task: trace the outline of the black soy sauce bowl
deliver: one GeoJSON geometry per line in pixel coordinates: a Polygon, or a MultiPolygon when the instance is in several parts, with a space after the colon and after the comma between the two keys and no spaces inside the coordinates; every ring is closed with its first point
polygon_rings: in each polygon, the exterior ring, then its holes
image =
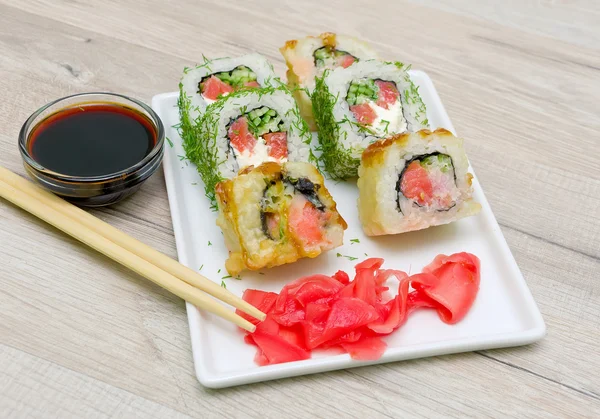
{"type": "Polygon", "coordinates": [[[21,129],[19,136],[19,147],[27,173],[42,187],[68,201],[78,206],[91,207],[107,206],[118,202],[138,191],[142,185],[159,167],[163,159],[165,133],[163,125],[157,114],[145,104],[135,99],[120,94],[97,92],[76,94],[58,99],[44,106],[32,114],[25,122],[21,129]],[[138,162],[129,167],[117,172],[94,176],[74,176],[58,173],[41,166],[30,152],[29,147],[31,135],[38,126],[50,116],[75,107],[95,104],[114,105],[128,108],[138,113],[147,119],[155,134],[155,142],[153,148],[138,162]]]}

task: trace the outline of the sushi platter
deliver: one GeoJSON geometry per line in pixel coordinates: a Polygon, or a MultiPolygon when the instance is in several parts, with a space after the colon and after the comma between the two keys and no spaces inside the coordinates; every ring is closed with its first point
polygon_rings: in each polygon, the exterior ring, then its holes
{"type": "MultiPolygon", "coordinates": [[[[198,379],[205,386],[217,388],[351,367],[468,351],[527,344],[541,339],[545,333],[545,324],[509,249],[472,168],[468,168],[472,181],[472,198],[482,207],[477,215],[461,219],[452,223],[396,235],[368,236],[361,226],[357,201],[359,193],[355,179],[341,180],[325,176],[324,185],[337,204],[337,211],[347,223],[343,244],[314,258],[303,258],[293,263],[229,273],[225,269],[230,253],[216,220],[219,216],[211,202],[214,197],[202,190],[203,181],[195,165],[187,159],[180,131],[181,123],[178,102],[179,92],[155,95],[151,105],[163,121],[172,146],[165,149],[164,169],[180,263],[201,272],[239,296],[251,288],[276,293],[293,280],[318,273],[330,276],[340,270],[352,272],[357,263],[370,257],[383,258],[385,268],[393,268],[409,273],[420,272],[436,255],[467,252],[477,255],[481,263],[481,281],[477,296],[467,316],[453,326],[441,322],[434,310],[415,311],[401,328],[384,337],[386,349],[377,360],[356,360],[348,353],[341,353],[331,350],[314,350],[308,359],[259,366],[256,361],[256,347],[244,342],[242,331],[218,317],[187,305],[195,368],[198,379]]],[[[430,78],[424,72],[410,70],[409,74],[427,110],[426,115],[430,129],[443,128],[454,133],[454,129],[430,78]]],[[[317,133],[312,133],[312,145],[317,142],[317,133]]]]}

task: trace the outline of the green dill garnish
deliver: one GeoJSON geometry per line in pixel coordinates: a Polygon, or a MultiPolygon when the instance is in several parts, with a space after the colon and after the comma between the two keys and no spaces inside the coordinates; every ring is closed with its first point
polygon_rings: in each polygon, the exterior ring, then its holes
{"type": "Polygon", "coordinates": [[[225,275],[227,276],[223,276],[222,279],[226,279],[231,278],[233,277],[230,275],[225,275]]]}
{"type": "Polygon", "coordinates": [[[203,268],[204,264],[202,264],[199,269],[200,272],[203,268]]]}
{"type": "Polygon", "coordinates": [[[225,288],[226,290],[227,287],[224,281],[222,279],[221,283],[221,287],[225,288]]]}
{"type": "Polygon", "coordinates": [[[354,239],[350,239],[351,244],[360,243],[360,240],[356,238],[354,239]]]}
{"type": "Polygon", "coordinates": [[[190,184],[194,186],[198,185],[198,183],[197,182],[193,182],[193,183],[190,184]]]}
{"type": "Polygon", "coordinates": [[[208,246],[212,246],[212,245],[211,241],[208,241],[208,246]]]}
{"type": "Polygon", "coordinates": [[[385,62],[385,64],[394,64],[398,69],[405,69],[403,70],[408,71],[410,69],[410,65],[405,68],[404,68],[405,66],[402,62],[398,62],[398,61],[396,62],[385,62]]]}
{"type": "Polygon", "coordinates": [[[221,269],[218,269],[217,273],[219,274],[221,271],[221,269]]]}
{"type": "Polygon", "coordinates": [[[174,144],[173,143],[168,137],[165,137],[166,140],[171,148],[173,148],[174,144]]]}
{"type": "Polygon", "coordinates": [[[196,164],[197,169],[205,184],[205,192],[211,203],[213,211],[217,209],[216,204],[215,185],[223,179],[218,172],[214,170],[217,164],[217,149],[214,143],[207,144],[206,132],[200,129],[204,119],[202,115],[193,120],[189,117],[192,111],[200,115],[200,109],[196,108],[192,110],[191,98],[183,91],[183,86],[180,82],[180,95],[178,101],[179,110],[181,122],[178,130],[183,142],[183,147],[187,157],[192,163],[196,164]]]}
{"type": "Polygon", "coordinates": [[[312,102],[313,113],[319,132],[318,138],[319,142],[317,150],[321,152],[321,157],[319,161],[319,167],[323,170],[327,171],[333,180],[343,180],[357,175],[357,171],[360,161],[351,151],[347,149],[341,144],[340,131],[340,125],[341,121],[336,121],[333,111],[338,99],[330,93],[327,83],[327,78],[329,71],[325,70],[322,76],[315,78],[315,88],[310,97],[312,102]]]}
{"type": "Polygon", "coordinates": [[[368,254],[366,253],[364,253],[365,257],[368,257],[368,254]]]}
{"type": "Polygon", "coordinates": [[[383,124],[385,124],[384,131],[387,135],[388,131],[388,130],[390,122],[386,120],[381,119],[383,120],[379,121],[383,124]]]}
{"type": "Polygon", "coordinates": [[[336,255],[338,258],[343,256],[342,255],[342,254],[338,252],[336,255]]]}
{"type": "Polygon", "coordinates": [[[410,77],[408,73],[410,66],[406,67],[406,73],[404,79],[408,86],[408,87],[404,92],[404,97],[405,101],[413,105],[417,105],[417,109],[415,113],[415,118],[417,122],[422,126],[420,127],[414,127],[415,131],[422,128],[429,128],[429,122],[427,118],[427,114],[426,107],[421,98],[419,92],[419,87],[415,86],[410,77]]]}
{"type": "Polygon", "coordinates": [[[338,258],[341,257],[345,258],[351,261],[357,260],[359,258],[355,257],[346,255],[342,255],[341,253],[337,253],[336,255],[338,258]]]}

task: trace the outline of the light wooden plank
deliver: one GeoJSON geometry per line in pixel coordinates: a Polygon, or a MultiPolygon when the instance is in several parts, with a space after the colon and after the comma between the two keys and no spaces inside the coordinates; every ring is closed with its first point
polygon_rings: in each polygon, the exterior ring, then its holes
{"type": "Polygon", "coordinates": [[[600,42],[600,34],[597,29],[600,18],[600,9],[596,0],[571,0],[567,1],[537,0],[505,0],[501,2],[472,0],[409,0],[413,3],[424,5],[440,10],[448,11],[462,15],[493,21],[498,24],[550,37],[575,44],[597,49],[600,42]]]}
{"type": "Polygon", "coordinates": [[[23,418],[87,418],[91,419],[126,418],[190,418],[190,416],[134,395],[122,389],[112,386],[5,345],[0,344],[0,412],[4,419],[23,418]]]}

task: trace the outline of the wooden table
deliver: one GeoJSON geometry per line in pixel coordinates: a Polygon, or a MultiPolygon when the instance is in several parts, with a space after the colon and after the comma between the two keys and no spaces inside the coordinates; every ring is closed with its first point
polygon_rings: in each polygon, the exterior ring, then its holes
{"type": "MultiPolygon", "coordinates": [[[[467,139],[467,150],[482,185],[547,323],[549,335],[539,343],[525,347],[437,357],[290,379],[216,391],[201,388],[194,375],[184,302],[2,200],[0,205],[0,417],[112,418],[257,417],[368,417],[513,416],[600,417],[600,403],[600,133],[600,7],[592,0],[553,1],[379,1],[376,8],[363,1],[270,1],[260,2],[136,1],[0,0],[0,164],[23,175],[17,144],[19,127],[30,113],[51,99],[82,91],[115,91],[149,101],[153,94],[176,90],[182,68],[205,56],[234,55],[257,51],[272,60],[279,75],[285,68],[277,49],[285,40],[328,30],[352,34],[369,42],[384,56],[408,62],[430,74],[459,134],[467,139]]],[[[137,195],[117,206],[93,211],[99,217],[173,257],[177,257],[163,177],[157,173],[137,195]]]]}

